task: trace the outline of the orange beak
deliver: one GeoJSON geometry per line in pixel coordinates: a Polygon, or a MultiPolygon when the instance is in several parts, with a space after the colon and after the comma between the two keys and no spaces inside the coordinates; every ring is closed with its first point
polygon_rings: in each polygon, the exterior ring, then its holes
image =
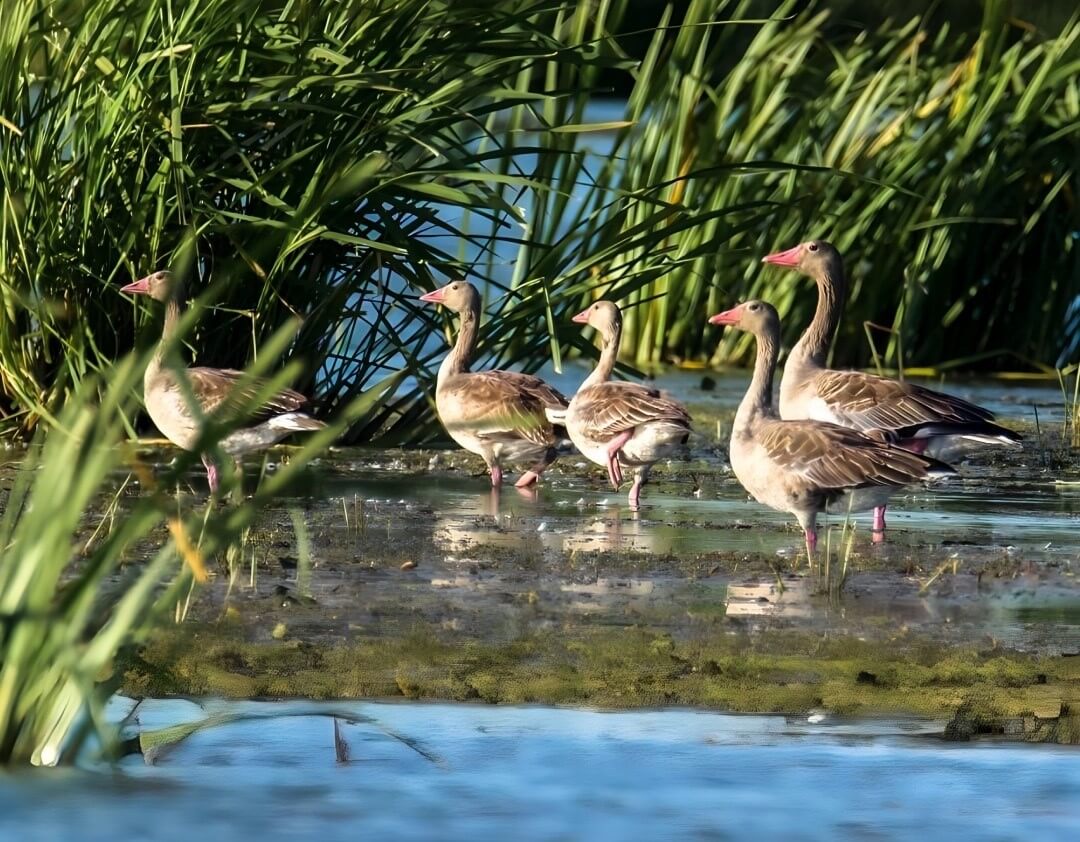
{"type": "Polygon", "coordinates": [[[150,275],[139,280],[124,286],[119,290],[123,293],[136,294],[149,294],[149,287],[150,275]]]}
{"type": "Polygon", "coordinates": [[[730,326],[738,324],[742,316],[742,306],[740,305],[733,308],[713,316],[708,320],[710,324],[719,325],[725,325],[730,326]]]}
{"type": "Polygon", "coordinates": [[[767,255],[762,258],[762,262],[781,266],[790,267],[798,266],[801,259],[803,249],[803,245],[801,244],[787,250],[767,255]]]}
{"type": "Polygon", "coordinates": [[[420,301],[431,303],[440,303],[444,301],[446,293],[446,287],[443,287],[422,295],[419,298],[420,301]]]}

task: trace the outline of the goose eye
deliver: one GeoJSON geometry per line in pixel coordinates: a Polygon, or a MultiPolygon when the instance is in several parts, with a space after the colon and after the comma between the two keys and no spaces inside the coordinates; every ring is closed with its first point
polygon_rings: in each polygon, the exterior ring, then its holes
{"type": "Polygon", "coordinates": [[[751,311],[756,311],[760,308],[759,307],[756,303],[754,304],[749,305],[748,309],[751,311]]]}
{"type": "Polygon", "coordinates": [[[810,252],[815,252],[818,250],[818,245],[814,242],[812,242],[807,245],[810,252]]]}

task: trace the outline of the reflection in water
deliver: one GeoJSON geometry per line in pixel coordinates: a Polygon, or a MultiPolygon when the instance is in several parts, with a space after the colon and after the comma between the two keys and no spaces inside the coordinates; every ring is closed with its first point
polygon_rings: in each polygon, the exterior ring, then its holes
{"type": "MultiPolygon", "coordinates": [[[[579,622],[586,613],[589,625],[638,623],[679,632],[696,622],[749,620],[753,625],[796,622],[809,628],[878,634],[884,629],[922,628],[965,641],[999,640],[1024,650],[1075,653],[1078,622],[1068,611],[1060,623],[1042,622],[1036,614],[1013,611],[1013,594],[1031,591],[1035,609],[1058,587],[1054,602],[1078,603],[1072,569],[1080,547],[1080,530],[1076,529],[1080,495],[1075,488],[1054,486],[1034,468],[1017,465],[1011,477],[995,476],[991,467],[967,466],[964,480],[941,488],[913,491],[894,500],[890,544],[871,548],[864,520],[857,520],[850,576],[841,593],[830,598],[818,572],[798,577],[806,568],[799,535],[787,526],[787,517],[755,505],[714,460],[705,467],[698,497],[690,483],[678,480],[659,483],[639,512],[628,511],[622,497],[554,467],[539,490],[491,489],[485,481],[446,468],[410,473],[406,465],[367,454],[365,463],[352,465],[348,477],[329,478],[328,495],[372,501],[380,528],[377,540],[360,541],[360,552],[377,562],[395,540],[421,565],[406,580],[374,574],[351,587],[324,573],[327,588],[318,598],[345,611],[359,628],[401,628],[418,616],[476,633],[579,622]],[[782,590],[769,569],[784,577],[782,590]]],[[[386,562],[396,572],[401,558],[386,562]]]]}
{"type": "Polygon", "coordinates": [[[555,511],[541,504],[535,489],[514,489],[528,494],[516,494],[508,501],[495,489],[464,500],[455,507],[446,507],[437,514],[433,531],[435,545],[449,554],[467,553],[480,547],[496,547],[514,550],[541,549],[561,553],[610,552],[634,552],[664,555],[677,551],[680,543],[677,531],[649,521],[642,513],[619,505],[600,507],[596,504],[586,505],[582,499],[572,506],[562,505],[555,511]]]}
{"type": "Polygon", "coordinates": [[[726,601],[726,614],[730,617],[760,616],[786,618],[804,618],[812,616],[816,612],[810,600],[813,593],[812,583],[809,578],[787,579],[782,583],[777,579],[767,582],[728,585],[726,601]]]}
{"type": "Polygon", "coordinates": [[[393,629],[408,626],[418,615],[471,633],[573,622],[587,614],[589,623],[621,625],[631,622],[679,631],[699,618],[721,617],[764,624],[796,622],[809,628],[877,635],[883,628],[921,628],[968,641],[999,640],[1026,651],[1075,653],[1078,627],[1071,613],[1061,624],[1032,620],[1032,614],[1009,612],[1016,591],[1034,593],[1033,606],[1078,599],[1069,568],[1080,546],[1073,505],[1079,495],[1030,483],[1010,495],[977,484],[898,499],[891,544],[871,549],[865,531],[857,530],[851,574],[841,593],[830,598],[819,574],[793,575],[806,570],[796,534],[726,481],[700,497],[655,491],[640,512],[632,512],[609,492],[590,489],[578,480],[554,480],[526,496],[509,487],[497,492],[466,477],[403,474],[398,470],[350,477],[346,492],[368,501],[386,527],[370,551],[377,559],[387,539],[398,540],[422,561],[409,579],[374,577],[343,588],[340,578],[327,576],[319,600],[347,611],[359,627],[393,629]],[[783,575],[783,587],[760,569],[763,561],[783,575]],[[944,558],[960,566],[959,574],[948,564],[923,588],[944,558]]]}

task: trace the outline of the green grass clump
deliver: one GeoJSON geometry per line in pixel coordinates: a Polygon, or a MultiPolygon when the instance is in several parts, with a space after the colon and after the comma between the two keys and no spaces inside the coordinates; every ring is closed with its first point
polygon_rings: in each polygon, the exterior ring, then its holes
{"type": "Polygon", "coordinates": [[[74,755],[89,734],[104,731],[103,706],[116,683],[108,680],[116,653],[126,645],[141,639],[152,625],[155,607],[174,601],[200,561],[196,553],[189,560],[194,567],[184,568],[176,541],[193,534],[193,524],[179,519],[173,522],[174,537],[166,539],[167,501],[160,495],[141,496],[81,558],[76,536],[103,493],[122,494],[132,475],[117,489],[116,471],[138,469],[135,457],[121,446],[128,395],[141,371],[131,359],[113,369],[100,406],[94,405],[94,391],[88,385],[78,391],[57,420],[57,428],[36,438],[6,499],[0,533],[0,617],[0,762],[54,765],[74,755]],[[155,532],[163,534],[160,549],[142,565],[125,569],[132,545],[155,532]]]}
{"type": "MultiPolygon", "coordinates": [[[[760,266],[761,256],[815,237],[830,238],[846,256],[852,286],[835,353],[844,364],[868,363],[875,356],[888,364],[1052,364],[1077,336],[1061,319],[1080,291],[1075,205],[1080,189],[1080,20],[1073,16],[1059,32],[1041,33],[1008,14],[1009,3],[985,0],[983,24],[971,32],[912,16],[867,32],[853,29],[811,4],[693,1],[680,19],[673,8],[634,74],[636,82],[611,143],[590,158],[588,137],[566,140],[577,156],[554,160],[546,177],[562,189],[541,195],[513,272],[517,295],[590,297],[596,289],[633,307],[624,316],[623,350],[628,362],[642,366],[666,359],[743,362],[752,356],[752,338],[707,327],[708,315],[746,298],[765,298],[778,306],[790,342],[808,323],[816,300],[813,284],[788,271],[760,266]],[[867,347],[865,322],[887,328],[874,334],[882,353],[867,347]]],[[[582,121],[588,104],[582,98],[550,103],[547,123],[582,121]]],[[[514,298],[498,313],[518,354],[530,346],[516,319],[514,298]]],[[[562,85],[590,85],[590,69],[550,68],[562,85]]],[[[583,40],[595,36],[584,11],[565,27],[583,40]]],[[[552,315],[559,326],[581,301],[575,299],[552,315]]],[[[564,325],[563,342],[580,343],[573,326],[564,325]]],[[[613,3],[608,29],[624,26],[613,3]]]]}
{"type": "MultiPolygon", "coordinates": [[[[201,360],[243,368],[278,325],[299,314],[304,320],[291,352],[306,365],[297,387],[316,394],[324,416],[344,406],[399,367],[425,367],[432,318],[416,306],[415,296],[460,266],[456,248],[466,241],[456,221],[463,209],[509,222],[517,212],[494,187],[529,183],[525,162],[538,151],[476,146],[488,123],[514,106],[566,92],[534,93],[529,81],[537,61],[612,65],[611,52],[567,47],[551,33],[551,4],[393,0],[316,4],[279,0],[210,0],[174,5],[145,0],[94,0],[71,5],[34,0],[5,5],[0,30],[0,285],[0,413],[9,428],[29,429],[85,377],[132,347],[138,312],[116,291],[120,284],[174,262],[188,232],[195,232],[190,290],[198,293],[211,278],[221,292],[190,338],[201,360]]],[[[392,405],[371,408],[352,428],[357,438],[396,423],[411,434],[427,403],[415,387],[392,405]]]]}

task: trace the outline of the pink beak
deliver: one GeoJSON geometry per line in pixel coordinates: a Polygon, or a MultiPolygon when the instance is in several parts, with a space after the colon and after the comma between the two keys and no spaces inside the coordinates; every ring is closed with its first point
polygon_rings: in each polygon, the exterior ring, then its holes
{"type": "Polygon", "coordinates": [[[742,315],[742,306],[740,305],[733,308],[713,316],[709,320],[709,324],[720,325],[725,325],[729,326],[738,324],[742,315]]]}
{"type": "Polygon", "coordinates": [[[446,287],[443,287],[422,295],[419,298],[420,301],[431,303],[440,303],[444,301],[446,293],[446,287]]]}
{"type": "Polygon", "coordinates": [[[768,263],[781,266],[792,267],[798,266],[802,255],[803,247],[803,243],[787,250],[771,254],[762,258],[762,262],[768,263]]]}
{"type": "Polygon", "coordinates": [[[149,293],[149,288],[150,276],[147,276],[139,280],[124,286],[119,290],[123,293],[138,294],[145,294],[149,293]]]}
{"type": "Polygon", "coordinates": [[[577,314],[572,317],[571,321],[575,323],[587,323],[588,321],[589,308],[577,314]]]}

